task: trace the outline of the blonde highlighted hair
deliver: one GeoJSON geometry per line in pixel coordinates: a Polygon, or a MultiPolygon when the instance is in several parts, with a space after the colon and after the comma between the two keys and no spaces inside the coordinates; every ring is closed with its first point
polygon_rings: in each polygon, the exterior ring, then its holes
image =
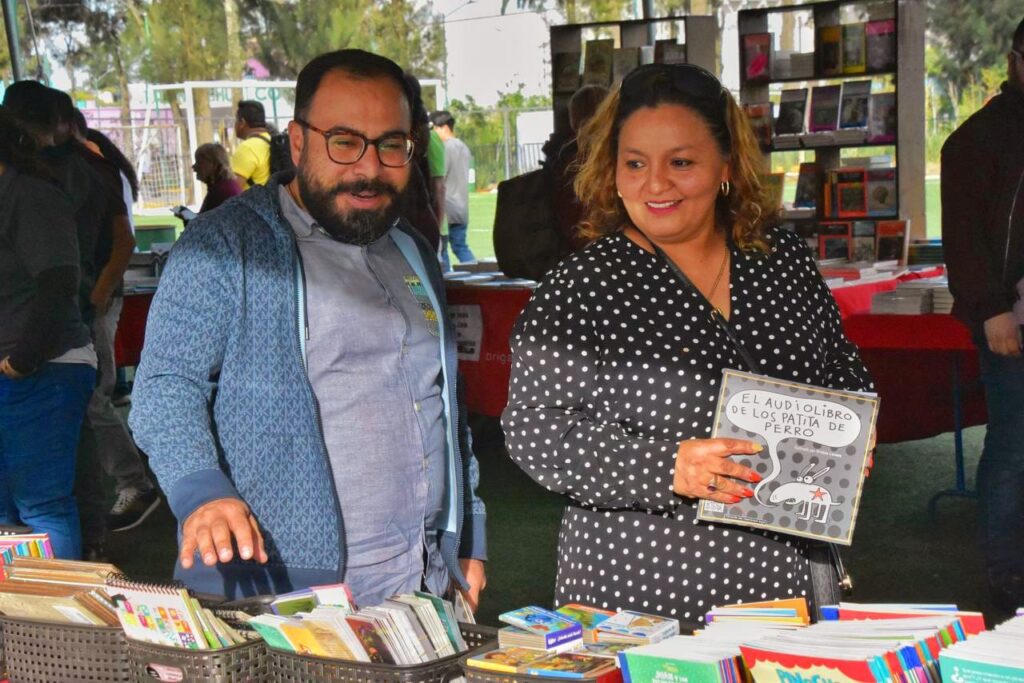
{"type": "Polygon", "coordinates": [[[761,176],[763,161],[758,142],[746,115],[728,92],[723,89],[724,111],[710,114],[708,106],[697,106],[691,95],[676,88],[662,87],[641,102],[623,100],[621,87],[610,94],[578,135],[579,154],[577,158],[578,170],[574,185],[575,191],[586,212],[579,229],[582,236],[592,239],[616,233],[631,225],[631,221],[617,193],[615,184],[619,133],[625,121],[640,107],[674,104],[690,107],[707,124],[727,161],[729,172],[729,190],[727,194],[720,193],[716,203],[716,220],[719,227],[730,231],[734,244],[746,251],[767,251],[766,231],[778,218],[778,210],[761,176]]]}

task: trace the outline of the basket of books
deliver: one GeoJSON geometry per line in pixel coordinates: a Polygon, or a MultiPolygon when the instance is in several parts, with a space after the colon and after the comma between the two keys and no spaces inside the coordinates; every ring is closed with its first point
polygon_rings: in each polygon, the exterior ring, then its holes
{"type": "Polygon", "coordinates": [[[7,671],[13,681],[130,681],[125,639],[113,607],[103,588],[106,578],[116,568],[109,564],[66,561],[28,556],[17,556],[4,566],[5,580],[0,586],[0,622],[4,635],[4,654],[7,671]]]}
{"type": "Polygon", "coordinates": [[[281,596],[270,605],[274,613],[254,617],[247,622],[265,638],[269,649],[271,680],[283,683],[318,681],[353,683],[444,683],[462,674],[458,658],[468,650],[492,647],[497,629],[460,622],[453,604],[427,593],[397,595],[374,607],[356,609],[344,583],[281,596]]]}
{"type": "Polygon", "coordinates": [[[266,646],[260,637],[239,621],[238,613],[215,611],[205,606],[179,583],[162,584],[131,581],[122,575],[108,579],[107,589],[127,638],[127,650],[132,680],[139,683],[155,680],[170,681],[214,681],[218,683],[238,683],[267,680],[268,670],[266,646]]]}
{"type": "Polygon", "coordinates": [[[94,681],[131,682],[125,636],[121,628],[54,622],[2,616],[0,620],[4,633],[4,648],[7,670],[10,680],[20,683],[52,683],[56,681],[94,681]]]}

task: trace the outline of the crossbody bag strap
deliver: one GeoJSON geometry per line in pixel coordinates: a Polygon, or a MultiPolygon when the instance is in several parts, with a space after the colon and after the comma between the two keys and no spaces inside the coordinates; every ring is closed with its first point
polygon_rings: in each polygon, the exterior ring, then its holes
{"type": "MultiPolygon", "coordinates": [[[[838,547],[832,543],[811,540],[807,542],[811,581],[817,615],[819,621],[822,614],[821,610],[824,605],[838,604],[844,593],[852,592],[852,579],[845,569],[838,547]]],[[[711,310],[711,318],[725,334],[741,358],[748,371],[760,375],[756,362],[737,337],[732,328],[719,309],[712,304],[684,273],[681,268],[656,245],[648,240],[657,256],[666,264],[686,291],[696,294],[707,302],[711,310]]]]}

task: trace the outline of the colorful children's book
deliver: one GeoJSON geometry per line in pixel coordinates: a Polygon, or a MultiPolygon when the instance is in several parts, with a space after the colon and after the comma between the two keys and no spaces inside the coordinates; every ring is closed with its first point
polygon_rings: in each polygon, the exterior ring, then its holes
{"type": "Polygon", "coordinates": [[[747,438],[764,445],[763,450],[753,455],[734,457],[734,461],[761,473],[763,478],[753,489],[754,496],[729,505],[702,499],[697,513],[701,520],[755,527],[847,545],[851,543],[865,473],[870,435],[873,431],[878,409],[878,397],[872,394],[835,390],[728,369],[724,371],[712,438],[747,438]]]}
{"type": "Polygon", "coordinates": [[[865,23],[847,24],[842,26],[842,70],[844,74],[852,74],[865,73],[866,67],[865,23]]]}
{"type": "Polygon", "coordinates": [[[896,66],[896,23],[894,19],[884,19],[867,22],[865,30],[866,37],[867,71],[872,72],[881,72],[894,70],[896,66]]]}
{"type": "Polygon", "coordinates": [[[769,81],[771,76],[771,64],[773,44],[773,37],[771,33],[754,33],[741,36],[743,55],[742,76],[745,84],[765,83],[769,81]]]}
{"type": "Polygon", "coordinates": [[[818,259],[822,260],[837,259],[850,260],[851,223],[839,221],[824,221],[819,224],[818,253],[818,259]]]}
{"type": "Polygon", "coordinates": [[[867,169],[866,176],[867,214],[870,216],[891,217],[896,216],[898,209],[897,178],[895,168],[882,168],[878,169],[867,169]]]}
{"type": "Polygon", "coordinates": [[[616,612],[575,603],[559,606],[555,611],[559,614],[567,618],[580,624],[585,631],[593,630],[596,626],[615,615],[616,612]]]}
{"type": "Polygon", "coordinates": [[[466,665],[473,668],[509,673],[523,672],[526,667],[539,661],[552,657],[552,654],[546,651],[531,648],[515,647],[503,647],[496,650],[492,650],[466,659],[466,665]]]}
{"type": "Polygon", "coordinates": [[[679,620],[639,612],[624,610],[597,625],[594,630],[598,642],[617,642],[639,644],[645,644],[654,643],[679,634],[679,620]]]}
{"type": "Polygon", "coordinates": [[[558,613],[535,606],[529,606],[501,614],[499,620],[536,637],[542,643],[540,647],[547,649],[555,648],[568,642],[581,640],[583,629],[581,624],[558,613]]]}
{"type": "Polygon", "coordinates": [[[619,659],[624,679],[628,683],[652,683],[694,681],[705,683],[729,683],[743,680],[737,649],[698,637],[686,636],[675,636],[654,644],[632,648],[619,654],[619,659]]]}
{"type": "Polygon", "coordinates": [[[124,577],[116,577],[108,581],[108,592],[117,609],[118,616],[128,637],[153,643],[189,649],[210,649],[187,589],[174,585],[149,584],[131,581],[124,577]]]}
{"type": "Polygon", "coordinates": [[[577,679],[597,679],[605,683],[604,674],[614,674],[616,678],[619,672],[613,661],[606,658],[574,653],[562,653],[530,663],[526,668],[526,674],[537,676],[577,679]]]}

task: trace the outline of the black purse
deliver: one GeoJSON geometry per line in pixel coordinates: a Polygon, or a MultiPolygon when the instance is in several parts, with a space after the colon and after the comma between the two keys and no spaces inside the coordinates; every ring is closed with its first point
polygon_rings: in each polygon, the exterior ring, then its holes
{"type": "MultiPolygon", "coordinates": [[[[852,592],[853,582],[843,564],[839,549],[836,544],[807,539],[806,544],[809,564],[815,613],[818,620],[822,619],[822,605],[837,605],[844,596],[852,592]]],[[[728,322],[717,308],[709,302],[712,319],[725,334],[735,348],[750,373],[761,374],[755,361],[736,336],[728,322]]],[[[655,253],[663,260],[686,290],[705,298],[702,294],[679,267],[658,247],[651,243],[655,253]]]]}

